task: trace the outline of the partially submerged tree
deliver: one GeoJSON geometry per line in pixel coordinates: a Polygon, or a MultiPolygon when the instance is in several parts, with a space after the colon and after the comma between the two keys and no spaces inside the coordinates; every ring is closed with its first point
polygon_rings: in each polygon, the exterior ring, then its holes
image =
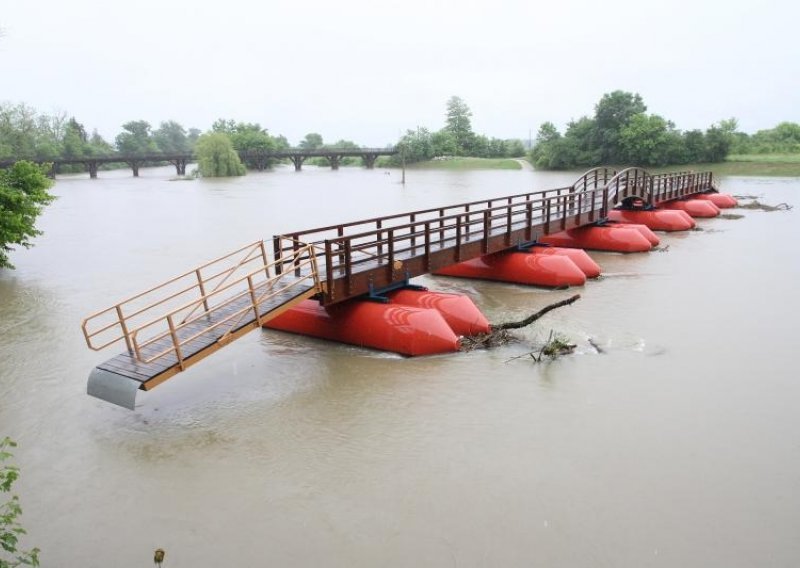
{"type": "Polygon", "coordinates": [[[0,171],[0,268],[13,268],[7,254],[15,249],[9,245],[18,245],[28,248],[32,246],[30,239],[42,233],[35,228],[35,221],[45,206],[54,201],[54,196],[48,193],[51,182],[44,174],[41,167],[26,161],[19,161],[9,168],[0,171]]]}
{"type": "Polygon", "coordinates": [[[212,132],[200,136],[197,142],[195,152],[197,156],[200,176],[209,177],[217,177],[240,176],[245,174],[246,170],[234,148],[229,136],[221,132],[212,132]]]}

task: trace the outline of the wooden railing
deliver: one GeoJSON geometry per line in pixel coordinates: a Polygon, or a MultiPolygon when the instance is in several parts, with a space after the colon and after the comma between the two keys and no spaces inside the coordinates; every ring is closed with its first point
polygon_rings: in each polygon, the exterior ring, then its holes
{"type": "Polygon", "coordinates": [[[609,209],[633,197],[652,204],[711,189],[711,173],[678,172],[673,174],[651,175],[639,168],[629,168],[618,173],[608,168],[596,168],[583,175],[572,186],[386,216],[312,229],[275,237],[274,252],[276,258],[295,253],[296,244],[282,248],[280,242],[313,242],[325,283],[324,303],[333,303],[434,270],[443,266],[531,241],[542,235],[600,221],[607,217],[609,209]]]}

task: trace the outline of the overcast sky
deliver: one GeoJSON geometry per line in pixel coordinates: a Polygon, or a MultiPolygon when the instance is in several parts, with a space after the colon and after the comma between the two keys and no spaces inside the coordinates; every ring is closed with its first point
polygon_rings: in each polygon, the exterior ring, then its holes
{"type": "Polygon", "coordinates": [[[591,113],[602,94],[618,89],[641,93],[650,111],[674,121],[679,129],[705,128],[719,120],[736,116],[743,131],[752,132],[786,121],[800,122],[800,2],[793,0],[728,1],[536,0],[455,1],[419,0],[331,0],[279,1],[137,0],[129,3],[104,0],[0,0],[0,102],[24,102],[43,112],[65,111],[112,141],[125,121],[143,118],[155,126],[168,119],[205,130],[218,117],[258,123],[295,144],[308,132],[318,132],[329,142],[347,138],[365,146],[394,143],[401,131],[421,125],[434,130],[443,127],[446,100],[452,95],[463,97],[473,112],[473,130],[491,137],[526,138],[548,119],[562,129],[569,120],[591,113]]]}

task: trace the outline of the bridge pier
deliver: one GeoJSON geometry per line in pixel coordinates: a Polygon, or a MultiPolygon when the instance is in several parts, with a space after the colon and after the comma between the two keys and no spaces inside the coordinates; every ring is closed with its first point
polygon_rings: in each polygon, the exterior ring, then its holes
{"type": "Polygon", "coordinates": [[[377,154],[370,153],[366,154],[362,154],[362,159],[367,169],[374,169],[375,162],[377,158],[377,154]]]}
{"type": "Polygon", "coordinates": [[[139,172],[140,162],[136,161],[127,161],[128,165],[132,168],[133,173],[133,177],[139,177],[139,172]]]}
{"type": "Polygon", "coordinates": [[[98,162],[94,161],[89,161],[84,163],[89,173],[91,179],[96,179],[98,171],[98,162]]]}
{"type": "Polygon", "coordinates": [[[341,157],[340,155],[332,154],[326,156],[330,163],[332,170],[338,170],[340,165],[341,157]]]}
{"type": "Polygon", "coordinates": [[[306,158],[307,157],[306,156],[297,154],[289,156],[289,157],[295,167],[295,171],[301,171],[302,165],[306,158]]]}
{"type": "Polygon", "coordinates": [[[53,162],[47,174],[47,177],[54,180],[56,179],[57,169],[57,162],[53,162]]]}

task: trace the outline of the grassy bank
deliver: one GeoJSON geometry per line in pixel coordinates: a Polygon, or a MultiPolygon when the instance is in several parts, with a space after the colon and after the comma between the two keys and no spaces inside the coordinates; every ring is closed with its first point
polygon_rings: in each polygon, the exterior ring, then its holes
{"type": "Polygon", "coordinates": [[[800,155],[794,154],[765,154],[761,155],[730,155],[724,163],[704,163],[692,164],[653,169],[653,171],[660,172],[681,170],[712,171],[715,175],[752,176],[800,177],[800,155]]]}
{"type": "Polygon", "coordinates": [[[464,170],[483,169],[518,170],[523,168],[515,159],[496,159],[465,157],[454,157],[456,158],[438,159],[410,164],[406,167],[410,169],[431,169],[464,170]]]}

